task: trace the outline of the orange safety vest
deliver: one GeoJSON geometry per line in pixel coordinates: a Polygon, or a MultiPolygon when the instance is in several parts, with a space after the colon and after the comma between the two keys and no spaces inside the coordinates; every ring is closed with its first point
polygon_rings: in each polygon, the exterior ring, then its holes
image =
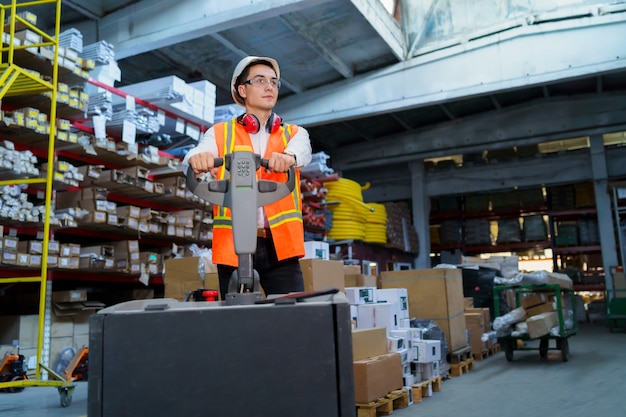
{"type": "MultiPolygon", "coordinates": [[[[302,216],[302,203],[300,191],[300,171],[296,169],[295,187],[292,193],[277,202],[264,206],[276,251],[278,260],[304,256],[304,232],[302,216]]],[[[232,217],[230,209],[222,206],[214,206],[212,257],[213,263],[238,267],[238,257],[235,252],[232,228],[232,217]]],[[[234,119],[213,125],[219,157],[233,152],[234,146],[249,146],[252,150],[252,143],[249,135],[241,125],[234,119]]],[[[289,141],[297,132],[299,126],[284,124],[280,129],[269,136],[266,152],[262,157],[268,159],[273,152],[283,153],[289,141]]],[[[286,182],[288,173],[275,173],[261,168],[257,172],[257,179],[263,179],[281,182],[286,182]]],[[[217,179],[226,179],[227,172],[224,165],[218,169],[217,179]]]]}

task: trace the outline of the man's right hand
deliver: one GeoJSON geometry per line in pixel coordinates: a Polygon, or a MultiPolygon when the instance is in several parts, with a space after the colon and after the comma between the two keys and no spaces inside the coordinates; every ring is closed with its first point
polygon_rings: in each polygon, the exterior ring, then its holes
{"type": "Polygon", "coordinates": [[[214,157],[212,153],[208,152],[203,152],[197,154],[190,157],[188,161],[189,164],[192,168],[196,177],[198,177],[209,172],[214,176],[217,172],[218,168],[214,168],[214,157]]]}

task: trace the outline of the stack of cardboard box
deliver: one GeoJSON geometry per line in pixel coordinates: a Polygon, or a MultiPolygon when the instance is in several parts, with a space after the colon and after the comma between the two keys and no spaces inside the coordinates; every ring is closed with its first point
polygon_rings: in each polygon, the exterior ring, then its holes
{"type": "Polygon", "coordinates": [[[471,349],[471,353],[475,356],[480,356],[487,351],[492,348],[492,341],[489,339],[485,341],[482,340],[483,334],[489,333],[491,330],[491,321],[489,308],[480,308],[466,307],[464,315],[468,333],[469,345],[471,349]]]}
{"type": "Polygon", "coordinates": [[[402,361],[401,354],[396,352],[388,353],[386,333],[385,328],[373,328],[371,329],[361,329],[353,330],[352,336],[355,395],[355,403],[367,403],[385,396],[394,390],[402,388],[403,384],[402,375],[402,361]]]}
{"type": "Polygon", "coordinates": [[[460,269],[446,268],[427,269],[381,272],[380,288],[406,288],[410,302],[409,307],[409,316],[423,320],[433,320],[445,333],[449,353],[467,347],[466,328],[464,316],[464,300],[462,282],[462,273],[460,269]]]}

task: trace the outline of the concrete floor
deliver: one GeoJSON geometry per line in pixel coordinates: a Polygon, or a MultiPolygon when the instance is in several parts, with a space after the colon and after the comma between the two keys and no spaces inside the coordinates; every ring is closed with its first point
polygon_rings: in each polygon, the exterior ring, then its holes
{"type": "MultiPolygon", "coordinates": [[[[578,334],[569,338],[571,355],[570,362],[562,363],[559,351],[550,351],[547,359],[541,360],[537,351],[515,351],[514,362],[507,362],[502,352],[485,360],[476,362],[474,369],[462,376],[443,381],[441,391],[407,408],[394,410],[393,417],[434,416],[489,417],[493,416],[524,417],[535,415],[578,417],[600,416],[605,417],[623,417],[626,413],[626,332],[610,333],[603,324],[581,324],[578,334]]],[[[60,407],[57,389],[42,387],[28,388],[19,394],[0,393],[0,417],[83,417],[87,415],[87,382],[77,382],[72,403],[67,409],[60,407]]]]}

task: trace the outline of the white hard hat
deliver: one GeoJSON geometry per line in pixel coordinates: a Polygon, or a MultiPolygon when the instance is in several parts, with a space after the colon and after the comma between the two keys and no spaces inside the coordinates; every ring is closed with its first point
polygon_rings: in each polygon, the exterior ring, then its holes
{"type": "Polygon", "coordinates": [[[245,106],[245,103],[239,95],[237,89],[236,83],[237,79],[245,69],[245,68],[254,63],[261,61],[265,61],[269,62],[272,66],[276,74],[277,78],[281,79],[280,78],[280,72],[278,63],[275,59],[267,57],[249,56],[244,58],[238,63],[233,72],[231,83],[231,94],[234,101],[238,104],[245,106]]]}

